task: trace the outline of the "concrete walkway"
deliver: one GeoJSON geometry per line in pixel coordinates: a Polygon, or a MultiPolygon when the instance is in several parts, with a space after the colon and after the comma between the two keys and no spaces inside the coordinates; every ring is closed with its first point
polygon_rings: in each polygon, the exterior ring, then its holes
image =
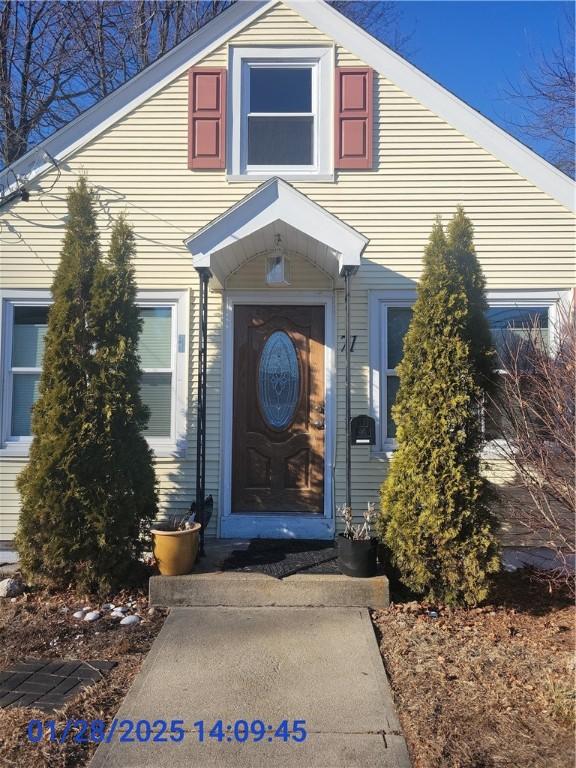
{"type": "Polygon", "coordinates": [[[118,743],[116,736],[111,744],[99,746],[90,768],[372,768],[409,768],[410,764],[367,609],[359,608],[269,608],[194,607],[172,609],[143,666],[116,717],[134,720],[185,720],[186,734],[180,743],[118,743]],[[271,730],[260,743],[228,741],[230,731],[226,731],[222,743],[206,736],[212,724],[221,719],[225,727],[239,720],[260,720],[275,727],[284,720],[305,720],[307,738],[301,743],[274,738],[271,730]],[[199,719],[206,723],[205,743],[199,743],[199,719]]]}

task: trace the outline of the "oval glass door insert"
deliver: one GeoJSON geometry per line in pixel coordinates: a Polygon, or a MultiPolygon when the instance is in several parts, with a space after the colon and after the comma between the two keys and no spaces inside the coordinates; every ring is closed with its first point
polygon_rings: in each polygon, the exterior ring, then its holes
{"type": "Polygon", "coordinates": [[[275,331],[270,336],[263,347],[260,359],[258,373],[258,392],[260,408],[264,418],[270,427],[277,429],[284,429],[292,422],[298,402],[300,390],[300,376],[297,355],[294,344],[288,334],[283,331],[275,331]]]}

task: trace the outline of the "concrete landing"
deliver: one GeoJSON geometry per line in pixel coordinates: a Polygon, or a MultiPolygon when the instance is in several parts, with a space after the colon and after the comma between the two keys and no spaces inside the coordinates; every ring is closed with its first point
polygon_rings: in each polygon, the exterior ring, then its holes
{"type": "Polygon", "coordinates": [[[164,577],[152,577],[149,582],[150,605],[175,606],[286,607],[309,606],[386,608],[389,603],[388,580],[384,575],[368,579],[356,579],[341,575],[298,574],[281,579],[255,573],[218,572],[210,574],[200,573],[186,576],[164,577]]]}
{"type": "Polygon", "coordinates": [[[354,608],[179,608],[171,611],[138,676],[116,716],[119,720],[184,720],[185,736],[181,742],[117,743],[99,746],[89,768],[308,768],[409,768],[410,763],[367,609],[354,608]],[[260,720],[266,724],[266,736],[260,742],[237,743],[233,735],[234,722],[260,720]],[[303,720],[307,735],[302,744],[273,737],[274,729],[283,720],[303,720]],[[216,720],[223,720],[225,735],[222,741],[208,738],[208,731],[216,720]],[[197,721],[205,722],[205,741],[200,743],[197,721]]]}
{"type": "Polygon", "coordinates": [[[383,608],[389,606],[389,592],[388,579],[383,575],[365,579],[359,579],[337,574],[300,573],[280,579],[255,572],[221,571],[221,563],[232,550],[249,546],[247,540],[206,542],[206,557],[199,560],[194,573],[184,576],[163,577],[159,576],[152,577],[149,582],[149,596],[151,605],[174,606],[288,607],[324,606],[329,607],[360,607],[383,608]]]}

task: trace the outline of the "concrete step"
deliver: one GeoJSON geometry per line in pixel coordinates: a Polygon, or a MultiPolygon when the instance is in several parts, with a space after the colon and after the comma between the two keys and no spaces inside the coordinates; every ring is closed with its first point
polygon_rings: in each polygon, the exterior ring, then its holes
{"type": "Polygon", "coordinates": [[[336,574],[297,574],[280,579],[253,572],[217,571],[201,572],[183,576],[153,576],[149,582],[150,604],[160,606],[177,606],[282,607],[360,607],[383,608],[389,606],[389,592],[388,579],[384,576],[362,579],[336,574]]]}

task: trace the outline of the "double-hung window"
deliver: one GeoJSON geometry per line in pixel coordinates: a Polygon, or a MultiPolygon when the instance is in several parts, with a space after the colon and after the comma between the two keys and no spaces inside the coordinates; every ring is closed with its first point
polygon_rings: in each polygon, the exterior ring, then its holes
{"type": "Polygon", "coordinates": [[[395,402],[399,386],[398,367],[403,355],[404,338],[408,329],[412,315],[412,306],[415,294],[410,291],[384,292],[376,291],[371,293],[370,302],[370,316],[371,398],[372,411],[377,424],[376,451],[385,451],[393,449],[396,445],[396,427],[392,414],[392,408],[395,402]]]}
{"type": "Polygon", "coordinates": [[[11,302],[5,309],[3,321],[5,340],[4,364],[5,368],[3,409],[6,408],[5,433],[15,444],[25,444],[30,441],[31,429],[31,408],[37,398],[44,351],[44,345],[50,300],[46,298],[40,303],[31,304],[24,300],[11,302]]]}
{"type": "Polygon", "coordinates": [[[150,412],[149,420],[144,433],[157,455],[183,454],[186,444],[186,420],[187,408],[186,385],[187,322],[188,314],[186,291],[141,291],[137,298],[142,324],[138,349],[142,372],[141,395],[150,412]]]}
{"type": "Polygon", "coordinates": [[[149,420],[145,432],[146,436],[164,439],[171,438],[174,401],[172,391],[175,348],[173,341],[173,307],[169,305],[140,305],[142,325],[138,348],[142,371],[141,396],[150,413],[149,420]]]}
{"type": "MultiPolygon", "coordinates": [[[[170,455],[183,452],[186,442],[186,389],[185,385],[186,355],[186,292],[143,291],[138,296],[137,302],[142,320],[142,327],[138,349],[142,371],[141,397],[151,413],[144,434],[157,455],[170,455]]],[[[32,405],[36,402],[44,352],[44,342],[51,299],[49,292],[21,291],[3,294],[2,310],[3,394],[2,405],[2,449],[16,453],[26,453],[32,439],[31,422],[32,405]]]]}
{"type": "Polygon", "coordinates": [[[316,67],[311,64],[298,63],[288,66],[281,64],[253,62],[247,66],[247,102],[246,106],[247,170],[261,168],[272,169],[278,165],[306,169],[314,166],[316,149],[314,132],[316,101],[313,97],[316,86],[316,67]]]}
{"type": "Polygon", "coordinates": [[[323,175],[331,173],[331,137],[329,133],[330,94],[332,86],[333,70],[329,49],[286,48],[282,49],[231,48],[232,94],[232,110],[231,175],[267,177],[273,175],[292,176],[323,175]]]}
{"type": "MultiPolygon", "coordinates": [[[[372,291],[370,297],[370,339],[371,409],[377,424],[376,451],[384,452],[396,448],[396,427],[392,414],[392,408],[396,399],[399,383],[397,367],[402,358],[404,339],[412,314],[411,307],[416,297],[415,291],[372,291]]],[[[530,336],[545,350],[553,352],[559,303],[566,299],[560,291],[527,290],[514,292],[497,291],[489,292],[487,297],[489,306],[487,317],[497,355],[497,370],[501,376],[506,365],[506,356],[511,354],[530,336]]],[[[487,402],[483,411],[483,427],[488,449],[496,449],[506,427],[504,422],[496,401],[487,402]]]]}
{"type": "MultiPolygon", "coordinates": [[[[496,354],[496,370],[499,376],[504,376],[512,357],[521,354],[522,345],[528,340],[544,351],[552,353],[554,348],[558,306],[563,297],[557,292],[534,291],[516,293],[492,292],[488,294],[489,307],[487,317],[496,354]]],[[[498,403],[498,387],[492,399],[486,402],[483,412],[483,429],[488,451],[497,450],[506,430],[506,420],[504,412],[498,403]]]]}

